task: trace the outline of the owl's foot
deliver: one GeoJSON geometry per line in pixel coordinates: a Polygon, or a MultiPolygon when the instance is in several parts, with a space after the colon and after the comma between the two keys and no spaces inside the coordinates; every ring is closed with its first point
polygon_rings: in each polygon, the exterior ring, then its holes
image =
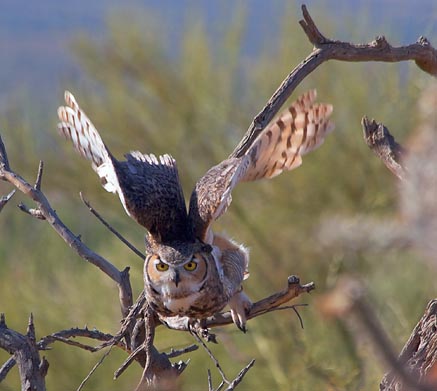
{"type": "Polygon", "coordinates": [[[245,293],[241,290],[233,295],[228,304],[230,308],[233,321],[239,329],[245,333],[247,331],[245,326],[247,319],[247,314],[250,309],[252,305],[251,301],[245,293]]]}

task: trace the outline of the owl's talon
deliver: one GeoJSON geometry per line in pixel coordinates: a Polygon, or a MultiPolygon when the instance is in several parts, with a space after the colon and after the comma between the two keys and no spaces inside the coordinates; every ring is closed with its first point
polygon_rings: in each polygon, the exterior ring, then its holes
{"type": "Polygon", "coordinates": [[[244,326],[246,325],[242,325],[238,322],[240,321],[237,321],[236,324],[239,329],[244,333],[248,332],[247,331],[246,327],[244,326]]]}
{"type": "Polygon", "coordinates": [[[252,305],[251,301],[245,293],[242,290],[233,295],[228,304],[230,308],[231,312],[231,316],[235,324],[241,331],[245,333],[247,332],[246,325],[247,319],[247,315],[252,305]]]}

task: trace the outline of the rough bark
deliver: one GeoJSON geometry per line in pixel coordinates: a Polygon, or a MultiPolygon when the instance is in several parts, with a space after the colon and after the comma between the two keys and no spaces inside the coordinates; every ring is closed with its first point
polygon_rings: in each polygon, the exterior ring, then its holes
{"type": "MultiPolygon", "coordinates": [[[[4,314],[1,314],[0,321],[0,347],[13,355],[19,369],[22,391],[45,391],[45,377],[48,367],[48,363],[44,357],[40,359],[38,348],[35,337],[35,332],[32,315],[30,315],[27,333],[24,335],[8,328],[6,324],[4,314]]],[[[10,368],[3,366],[0,370],[0,381],[5,377],[10,368]]]]}
{"type": "MultiPolygon", "coordinates": [[[[437,298],[428,303],[427,307],[424,314],[417,324],[401,352],[399,356],[398,361],[403,364],[407,372],[412,376],[416,378],[418,383],[425,384],[433,384],[436,388],[437,379],[437,298]]],[[[406,385],[404,381],[391,370],[384,377],[380,385],[380,391],[411,391],[416,388],[406,385]]]]}

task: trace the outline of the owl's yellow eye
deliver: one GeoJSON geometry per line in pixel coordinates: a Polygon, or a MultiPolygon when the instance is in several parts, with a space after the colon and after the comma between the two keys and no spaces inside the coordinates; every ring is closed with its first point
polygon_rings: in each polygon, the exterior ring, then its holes
{"type": "Polygon", "coordinates": [[[169,265],[162,262],[159,262],[158,264],[157,262],[155,266],[158,271],[163,272],[168,270],[169,269],[169,265]]]}
{"type": "Polygon", "coordinates": [[[194,271],[197,267],[197,263],[193,261],[191,261],[189,262],[184,265],[184,269],[188,271],[194,271]]]}

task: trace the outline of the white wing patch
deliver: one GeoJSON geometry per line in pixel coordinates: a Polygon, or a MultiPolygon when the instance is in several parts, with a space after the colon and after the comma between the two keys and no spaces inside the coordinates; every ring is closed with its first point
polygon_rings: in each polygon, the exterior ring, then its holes
{"type": "Polygon", "coordinates": [[[91,161],[93,170],[97,173],[105,190],[114,193],[118,192],[123,204],[123,197],[112,161],[109,152],[97,130],[87,116],[80,108],[75,98],[70,92],[66,91],[64,97],[67,106],[62,106],[58,108],[58,115],[60,122],[58,125],[58,130],[66,139],[71,140],[76,151],[82,156],[91,161]]]}

